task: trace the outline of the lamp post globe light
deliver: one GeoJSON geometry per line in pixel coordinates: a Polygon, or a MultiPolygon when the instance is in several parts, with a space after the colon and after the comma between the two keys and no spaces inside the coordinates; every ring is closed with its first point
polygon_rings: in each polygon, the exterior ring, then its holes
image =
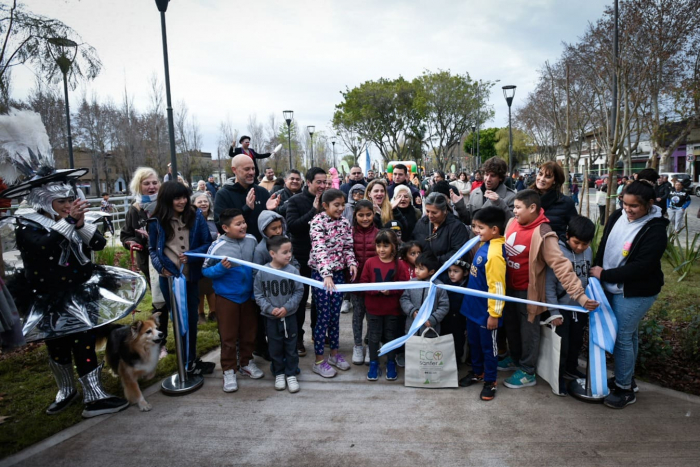
{"type": "Polygon", "coordinates": [[[313,167],[313,135],[315,131],[315,127],[314,125],[313,125],[306,126],[310,136],[310,145],[311,149],[310,153],[311,157],[310,163],[310,167],[313,167]]]}
{"type": "Polygon", "coordinates": [[[512,152],[512,141],[513,143],[512,133],[511,108],[516,88],[516,85],[507,85],[502,87],[503,93],[507,103],[509,112],[509,165],[510,175],[512,176],[514,169],[514,162],[512,152]]]}
{"type": "Polygon", "coordinates": [[[283,111],[283,116],[287,125],[288,129],[288,140],[289,162],[289,169],[292,170],[292,162],[291,139],[291,122],[293,121],[293,117],[294,111],[290,110],[283,111]]]}
{"type": "Polygon", "coordinates": [[[333,159],[333,168],[334,166],[337,170],[336,157],[335,148],[336,140],[336,136],[331,136],[330,139],[332,145],[333,159]]]}
{"type": "Polygon", "coordinates": [[[70,68],[76,57],[77,53],[78,44],[70,39],[62,37],[56,37],[47,39],[50,45],[49,50],[63,76],[65,103],[67,134],[67,143],[69,159],[69,168],[74,169],[74,160],[70,119],[69,100],[68,92],[67,75],[70,70],[70,68]]]}

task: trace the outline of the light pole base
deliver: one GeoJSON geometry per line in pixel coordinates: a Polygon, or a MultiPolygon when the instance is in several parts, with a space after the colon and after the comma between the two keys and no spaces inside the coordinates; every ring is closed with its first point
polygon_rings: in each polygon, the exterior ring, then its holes
{"type": "Polygon", "coordinates": [[[178,395],[184,395],[195,391],[199,389],[203,386],[203,377],[198,375],[192,375],[186,376],[185,380],[181,382],[178,372],[166,378],[162,382],[161,388],[162,392],[167,395],[177,396],[178,395]]]}
{"type": "Polygon", "coordinates": [[[573,397],[582,401],[590,403],[603,403],[605,396],[597,396],[593,395],[587,387],[585,378],[580,378],[570,382],[568,386],[568,393],[573,397]]]}

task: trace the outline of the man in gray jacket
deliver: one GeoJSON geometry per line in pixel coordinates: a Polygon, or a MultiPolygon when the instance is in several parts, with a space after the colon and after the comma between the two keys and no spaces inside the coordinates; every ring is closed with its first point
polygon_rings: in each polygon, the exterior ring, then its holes
{"type": "MultiPolygon", "coordinates": [[[[297,392],[299,387],[296,375],[299,359],[297,351],[297,321],[294,315],[301,301],[303,293],[303,285],[299,282],[270,272],[259,270],[256,275],[254,282],[254,293],[255,299],[261,310],[261,315],[265,318],[269,352],[275,377],[275,389],[282,390],[287,386],[290,392],[297,392]]],[[[268,239],[267,244],[272,261],[264,266],[298,276],[300,271],[290,264],[292,256],[292,250],[291,241],[286,237],[279,235],[268,239]]]]}
{"type": "Polygon", "coordinates": [[[506,162],[502,159],[498,157],[492,157],[484,162],[481,169],[483,173],[484,184],[471,192],[467,207],[469,215],[469,224],[476,212],[484,207],[491,206],[495,206],[500,208],[506,212],[506,222],[513,217],[514,200],[516,193],[514,190],[507,188],[504,182],[508,168],[506,162]]]}

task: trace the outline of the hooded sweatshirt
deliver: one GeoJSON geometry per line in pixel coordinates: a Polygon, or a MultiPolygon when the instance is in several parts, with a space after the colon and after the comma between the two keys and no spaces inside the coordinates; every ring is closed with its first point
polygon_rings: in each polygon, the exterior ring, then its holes
{"type": "Polygon", "coordinates": [[[364,194],[366,187],[361,184],[356,184],[351,187],[349,191],[348,197],[348,201],[343,212],[343,216],[353,225],[354,210],[356,202],[353,198],[353,192],[360,192],[364,194]]]}
{"type": "Polygon", "coordinates": [[[258,219],[258,229],[262,237],[262,238],[255,249],[253,260],[256,264],[264,265],[272,260],[267,247],[267,239],[269,238],[265,233],[265,229],[272,223],[277,220],[281,220],[282,224],[282,235],[286,235],[287,231],[285,218],[279,214],[273,211],[266,210],[261,213],[258,219]]]}
{"type": "Polygon", "coordinates": [[[532,222],[526,225],[522,225],[516,221],[510,223],[505,236],[506,240],[505,247],[508,258],[507,263],[507,288],[519,291],[524,291],[528,289],[529,273],[529,257],[532,238],[534,230],[544,223],[548,222],[547,218],[544,214],[544,209],[541,208],[538,217],[532,222]]]}
{"type": "MultiPolygon", "coordinates": [[[[251,299],[253,294],[253,277],[252,268],[232,263],[232,267],[228,269],[222,266],[220,260],[208,258],[204,262],[202,273],[206,277],[213,279],[213,286],[216,294],[235,303],[243,303],[251,299]]],[[[211,246],[208,251],[209,255],[225,256],[252,262],[257,242],[252,235],[248,234],[242,239],[232,239],[225,235],[220,236],[211,246]]]]}
{"type": "MultiPolygon", "coordinates": [[[[280,319],[272,314],[272,309],[284,307],[287,311],[286,316],[289,316],[295,313],[301,301],[303,292],[303,284],[294,280],[283,278],[277,275],[261,270],[255,275],[254,288],[255,301],[260,307],[262,316],[272,319],[280,319]]],[[[292,274],[299,275],[299,270],[290,264],[279,270],[292,274]]],[[[272,268],[271,262],[264,265],[272,268]]]]}
{"type": "MultiPolygon", "coordinates": [[[[560,311],[554,307],[557,304],[564,305],[577,306],[579,302],[573,301],[557,278],[552,269],[548,267],[546,275],[546,292],[547,302],[550,306],[548,310],[552,316],[556,315],[561,316],[560,311]]],[[[592,261],[592,251],[589,247],[581,254],[576,254],[565,241],[559,239],[559,244],[562,254],[571,261],[573,269],[580,281],[583,288],[587,288],[590,268],[592,261]]]]}

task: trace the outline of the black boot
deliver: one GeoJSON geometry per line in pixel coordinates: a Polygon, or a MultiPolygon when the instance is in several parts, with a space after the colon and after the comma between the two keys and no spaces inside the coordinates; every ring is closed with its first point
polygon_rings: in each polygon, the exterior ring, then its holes
{"type": "Polygon", "coordinates": [[[85,418],[90,418],[101,415],[115,413],[128,408],[129,402],[125,399],[114,396],[106,392],[103,387],[101,381],[101,376],[102,364],[89,373],[79,378],[83,391],[85,408],[81,415],[85,418]]]}
{"type": "Polygon", "coordinates": [[[73,373],[73,364],[61,365],[50,359],[49,365],[59,389],[54,402],[50,405],[46,411],[47,414],[52,415],[60,413],[70,406],[78,397],[78,393],[75,384],[73,373]]]}

